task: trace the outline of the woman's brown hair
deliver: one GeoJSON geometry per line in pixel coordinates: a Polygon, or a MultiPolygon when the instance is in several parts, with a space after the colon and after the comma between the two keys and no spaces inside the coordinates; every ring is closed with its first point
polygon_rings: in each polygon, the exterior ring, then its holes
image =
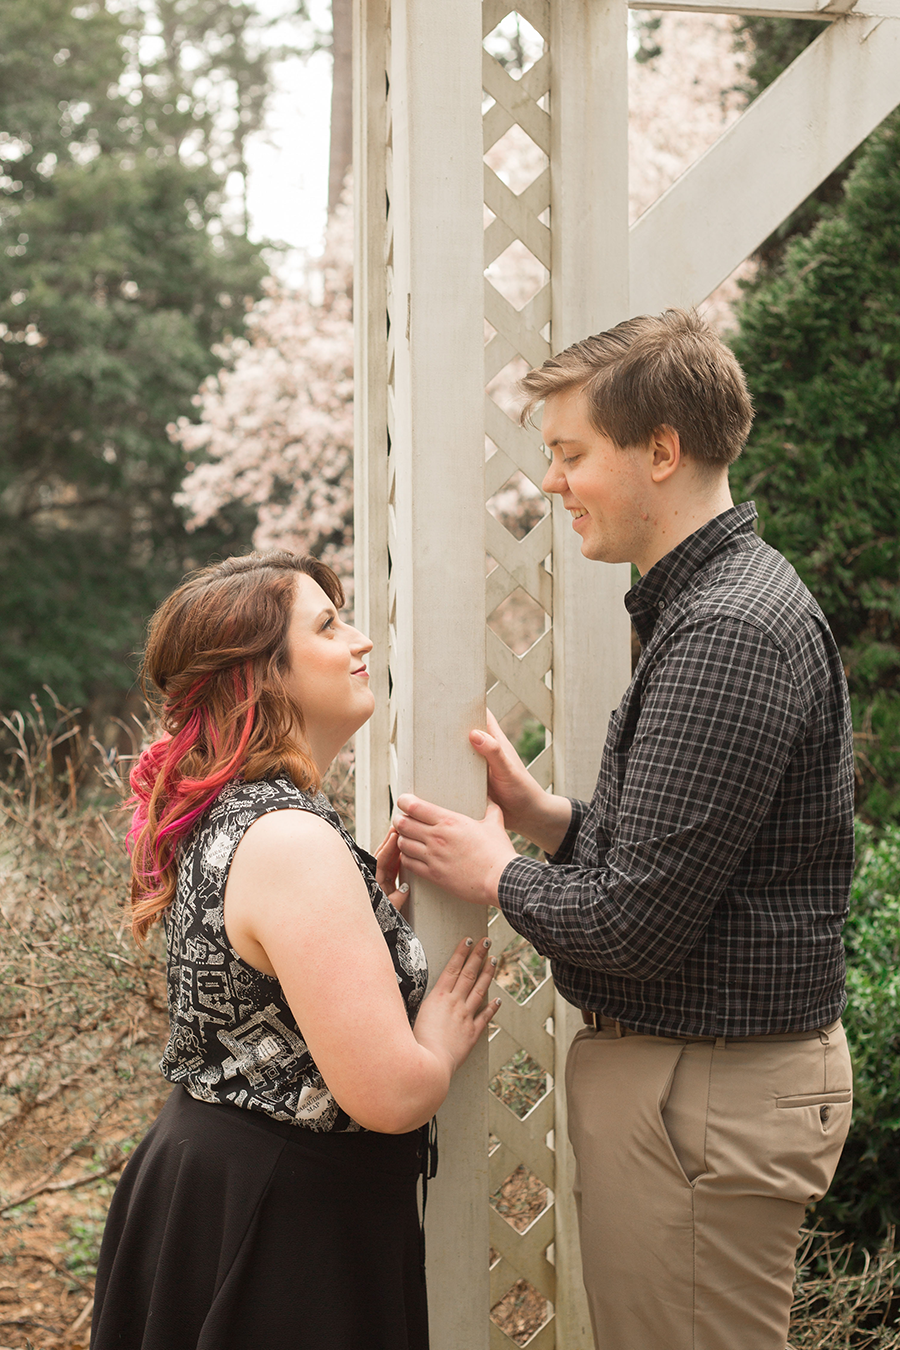
{"type": "Polygon", "coordinates": [[[134,814],[129,840],[132,857],[132,928],[139,941],[172,901],[176,883],[178,846],[227,781],[238,776],[251,782],[283,772],[303,791],[319,791],[320,777],[303,736],[302,712],[286,690],[284,678],[288,671],[287,631],[295,594],[297,573],[312,577],[338,609],[345,603],[342,585],[332,570],[316,559],[282,550],[231,558],[196,571],[161,604],[150,622],[141,675],[143,690],[155,709],[163,736],[144,751],[131,774],[134,814]]]}

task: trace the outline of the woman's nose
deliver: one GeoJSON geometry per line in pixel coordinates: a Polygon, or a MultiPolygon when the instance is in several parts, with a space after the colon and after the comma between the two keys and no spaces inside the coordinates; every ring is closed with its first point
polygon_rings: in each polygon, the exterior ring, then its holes
{"type": "Polygon", "coordinates": [[[358,651],[362,654],[366,653],[372,650],[374,644],[371,639],[354,628],[353,633],[354,635],[352,645],[354,651],[358,651]]]}

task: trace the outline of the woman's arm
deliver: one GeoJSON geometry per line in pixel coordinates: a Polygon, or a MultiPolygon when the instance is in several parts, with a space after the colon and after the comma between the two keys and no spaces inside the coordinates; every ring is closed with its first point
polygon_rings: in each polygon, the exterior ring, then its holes
{"type": "Polygon", "coordinates": [[[497,1001],[484,1005],[492,973],[485,945],[461,943],[423,1004],[414,1029],[410,1027],[391,958],[373,911],[367,888],[345,843],[329,824],[309,811],[285,810],[267,814],[250,827],[235,852],[225,893],[225,921],[228,940],[241,957],[259,969],[277,976],[316,1065],[340,1106],[364,1128],[386,1133],[404,1133],[426,1122],[444,1101],[453,1071],[461,1065],[497,1010],[497,1001]]]}

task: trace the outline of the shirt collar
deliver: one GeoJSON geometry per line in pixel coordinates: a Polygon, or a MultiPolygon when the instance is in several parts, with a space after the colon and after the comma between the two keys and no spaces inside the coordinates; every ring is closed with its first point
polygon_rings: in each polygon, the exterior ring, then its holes
{"type": "Polygon", "coordinates": [[[754,535],[753,523],[757,516],[756,504],[751,501],[730,508],[710,520],[660,559],[626,594],[625,603],[642,643],[646,643],[661,611],[683,591],[690,580],[710,558],[738,537],[754,535]]]}

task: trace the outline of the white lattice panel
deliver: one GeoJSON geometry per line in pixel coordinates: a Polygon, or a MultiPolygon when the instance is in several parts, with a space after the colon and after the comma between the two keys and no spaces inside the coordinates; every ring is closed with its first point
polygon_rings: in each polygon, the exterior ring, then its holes
{"type": "MultiPolygon", "coordinates": [[[[550,674],[553,662],[553,528],[549,510],[539,519],[533,510],[547,465],[539,433],[518,426],[514,381],[528,368],[549,357],[551,234],[550,8],[546,2],[511,6],[484,0],[482,29],[486,40],[511,13],[530,23],[533,65],[511,74],[489,50],[482,52],[484,93],[485,319],[486,544],[490,565],[486,583],[488,706],[501,722],[508,718],[511,735],[529,722],[547,742],[530,767],[544,787],[551,785],[553,704],[550,674]],[[522,509],[533,508],[525,534],[520,525],[522,509]],[[504,511],[494,504],[505,490],[504,511]],[[536,49],[535,35],[543,39],[543,54],[536,49]]],[[[557,1274],[552,1260],[558,1208],[554,1140],[557,1043],[553,1034],[554,992],[546,965],[517,936],[500,913],[490,923],[494,951],[516,950],[518,964],[534,971],[538,984],[526,998],[502,988],[504,1002],[490,1046],[489,1071],[494,1089],[489,1109],[492,1266],[490,1300],[494,1310],[525,1282],[546,1301],[546,1321],[529,1346],[556,1347],[557,1274]],[[496,1198],[517,1193],[517,1183],[532,1196],[530,1208],[505,1217],[496,1198]],[[519,1100],[513,1088],[522,1070],[531,1092],[519,1100]]],[[[491,1331],[491,1350],[514,1344],[495,1323],[491,1331]]]]}

